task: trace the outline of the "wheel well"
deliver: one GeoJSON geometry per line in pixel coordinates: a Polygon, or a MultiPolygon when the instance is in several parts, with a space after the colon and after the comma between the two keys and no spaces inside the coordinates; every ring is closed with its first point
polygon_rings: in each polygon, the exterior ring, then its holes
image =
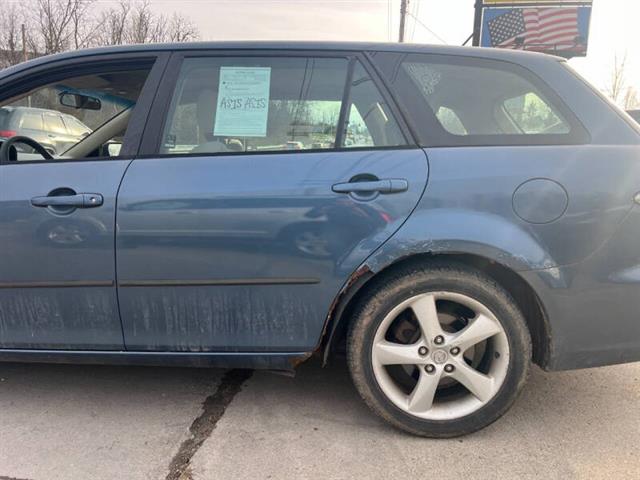
{"type": "Polygon", "coordinates": [[[477,269],[490,276],[513,297],[524,316],[531,336],[533,349],[533,362],[544,368],[549,357],[550,335],[550,329],[544,309],[537,295],[530,285],[515,272],[505,266],[483,257],[467,254],[421,254],[408,257],[392,264],[374,275],[369,276],[366,281],[358,285],[355,292],[347,292],[345,305],[338,305],[334,311],[338,314],[329,327],[325,348],[325,353],[344,351],[346,336],[353,310],[361,299],[365,298],[374,285],[383,281],[386,276],[410,264],[428,264],[437,260],[464,265],[477,269]]]}

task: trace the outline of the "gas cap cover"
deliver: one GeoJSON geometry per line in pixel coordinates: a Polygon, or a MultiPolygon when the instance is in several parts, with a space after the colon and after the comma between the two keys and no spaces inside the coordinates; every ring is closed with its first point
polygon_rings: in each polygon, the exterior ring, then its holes
{"type": "Polygon", "coordinates": [[[564,215],[568,207],[569,199],[567,192],[562,185],[555,181],[548,179],[538,178],[529,180],[521,184],[514,193],[513,198],[513,208],[516,214],[523,220],[529,223],[536,224],[543,224],[550,223],[557,220],[564,215]]]}

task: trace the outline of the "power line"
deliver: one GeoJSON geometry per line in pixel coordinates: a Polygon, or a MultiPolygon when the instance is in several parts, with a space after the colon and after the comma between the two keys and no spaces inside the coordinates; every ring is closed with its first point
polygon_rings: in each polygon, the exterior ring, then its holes
{"type": "MultiPolygon", "coordinates": [[[[419,18],[420,9],[421,1],[417,0],[415,4],[416,5],[415,10],[415,18],[419,18]]],[[[411,40],[413,41],[415,33],[417,22],[414,21],[411,36],[411,40]]]]}
{"type": "Polygon", "coordinates": [[[443,44],[447,44],[449,43],[431,29],[419,19],[414,16],[410,13],[408,14],[413,17],[415,21],[421,25],[423,27],[437,39],[443,43],[443,44]]]}
{"type": "MultiPolygon", "coordinates": [[[[417,0],[416,1],[410,4],[409,6],[409,10],[408,14],[413,17],[417,17],[418,5],[419,7],[420,2],[417,0]]],[[[411,30],[409,34],[409,41],[413,41],[415,33],[416,27],[416,22],[414,21],[411,26],[411,30]]]]}

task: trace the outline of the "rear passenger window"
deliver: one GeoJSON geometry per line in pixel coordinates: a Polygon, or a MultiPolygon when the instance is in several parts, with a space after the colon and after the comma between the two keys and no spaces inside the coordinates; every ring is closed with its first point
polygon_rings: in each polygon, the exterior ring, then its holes
{"type": "Polygon", "coordinates": [[[505,100],[502,107],[505,113],[517,127],[520,132],[526,134],[537,134],[554,133],[561,134],[569,132],[569,127],[565,121],[554,111],[552,107],[535,92],[528,92],[528,93],[512,98],[505,100]]]}
{"type": "Polygon", "coordinates": [[[203,154],[297,150],[319,150],[343,147],[371,147],[405,145],[405,140],[398,126],[372,80],[360,64],[354,66],[349,95],[345,95],[349,70],[349,58],[264,57],[210,57],[184,59],[162,136],[161,154],[203,154]],[[339,125],[343,111],[347,126],[339,133],[339,125]],[[343,100],[349,97],[349,102],[343,110],[343,100]]]}
{"type": "Polygon", "coordinates": [[[572,144],[586,143],[589,135],[555,92],[539,78],[527,69],[510,62],[460,56],[379,53],[375,56],[375,60],[386,75],[401,104],[412,119],[422,146],[430,146],[572,144]]]}
{"type": "Polygon", "coordinates": [[[407,62],[403,67],[437,117],[443,127],[450,133],[458,135],[512,135],[519,134],[534,135],[554,132],[567,133],[570,127],[538,89],[526,79],[513,72],[477,66],[407,62]]]}
{"type": "Polygon", "coordinates": [[[40,113],[24,113],[21,117],[20,122],[18,128],[23,129],[43,130],[43,125],[42,116],[40,113]]]}
{"type": "Polygon", "coordinates": [[[350,99],[348,121],[344,146],[349,147],[382,146],[398,146],[406,144],[404,137],[387,104],[382,97],[373,80],[359,62],[354,69],[349,98],[350,99]]]}

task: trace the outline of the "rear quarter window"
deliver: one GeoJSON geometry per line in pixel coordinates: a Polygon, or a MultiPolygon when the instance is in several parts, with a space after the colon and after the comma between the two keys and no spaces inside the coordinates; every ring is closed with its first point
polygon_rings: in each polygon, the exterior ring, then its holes
{"type": "Polygon", "coordinates": [[[374,54],[374,60],[386,76],[401,105],[410,118],[422,146],[471,146],[582,144],[587,142],[589,137],[585,129],[556,93],[534,74],[523,67],[507,62],[468,57],[424,54],[384,54],[374,54]]]}

